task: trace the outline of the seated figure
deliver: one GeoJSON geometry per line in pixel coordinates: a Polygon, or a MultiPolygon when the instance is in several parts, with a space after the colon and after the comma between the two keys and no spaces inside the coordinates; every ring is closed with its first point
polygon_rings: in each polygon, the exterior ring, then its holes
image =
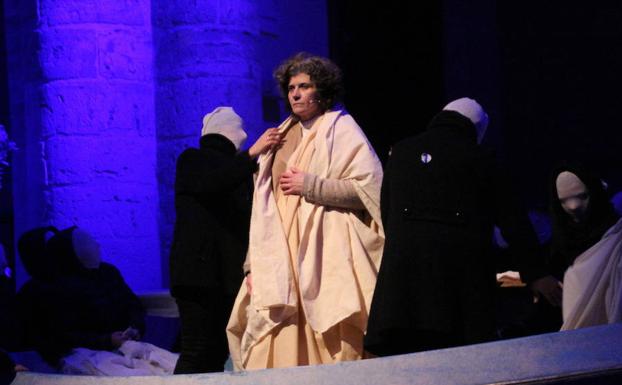
{"type": "Polygon", "coordinates": [[[117,268],[101,260],[100,246],[88,233],[74,226],[61,231],[51,227],[35,229],[23,235],[17,245],[25,267],[32,277],[20,290],[17,297],[18,313],[26,328],[26,341],[39,352],[46,361],[64,373],[102,375],[130,375],[163,374],[172,372],[176,356],[154,346],[137,345],[132,341],[139,340],[145,329],[145,313],[138,298],[127,285],[117,268]],[[152,370],[146,365],[133,360],[139,350],[143,355],[146,349],[164,355],[165,359],[152,370]]]}
{"type": "Polygon", "coordinates": [[[576,163],[564,163],[553,172],[550,185],[551,189],[551,208],[553,228],[550,263],[552,272],[563,279],[563,300],[562,305],[563,321],[562,330],[564,330],[622,321],[622,292],[619,288],[622,281],[620,273],[622,266],[622,224],[608,197],[605,184],[584,166],[576,163]]]}

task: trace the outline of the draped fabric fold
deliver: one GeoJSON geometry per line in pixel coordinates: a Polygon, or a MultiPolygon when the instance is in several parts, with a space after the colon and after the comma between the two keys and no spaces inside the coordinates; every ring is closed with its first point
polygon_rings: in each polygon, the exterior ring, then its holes
{"type": "MultiPolygon", "coordinates": [[[[351,180],[366,210],[354,211],[341,208],[316,205],[299,196],[274,196],[277,184],[273,181],[275,154],[270,152],[260,158],[254,193],[249,244],[249,254],[253,283],[253,294],[248,296],[245,283],[241,287],[227,329],[230,349],[234,365],[238,369],[246,368],[251,355],[266,349],[261,341],[284,325],[297,324],[298,336],[304,340],[301,344],[320,346],[316,361],[351,359],[357,354],[339,352],[339,348],[330,348],[329,336],[341,333],[341,342],[352,339],[343,335],[360,335],[361,341],[348,341],[347,345],[360,346],[358,358],[362,357],[362,341],[381,257],[384,235],[381,224],[379,203],[382,169],[379,161],[362,131],[350,115],[343,111],[328,111],[314,123],[310,133],[302,138],[287,161],[287,167],[293,166],[322,178],[351,180]]],[[[279,127],[282,132],[293,129],[298,123],[289,118],[279,127]]],[[[306,357],[299,364],[314,363],[312,358],[306,357]]],[[[271,361],[266,366],[279,364],[271,361]]]]}
{"type": "Polygon", "coordinates": [[[573,264],[567,270],[564,276],[564,289],[562,310],[564,322],[560,330],[567,330],[618,322],[622,322],[622,218],[604,234],[601,240],[576,258],[573,264]]]}

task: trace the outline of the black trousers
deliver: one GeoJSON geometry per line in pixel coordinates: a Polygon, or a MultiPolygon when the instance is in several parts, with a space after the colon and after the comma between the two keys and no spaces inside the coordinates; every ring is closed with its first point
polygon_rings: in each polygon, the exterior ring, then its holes
{"type": "Polygon", "coordinates": [[[181,353],[175,368],[174,374],[183,374],[213,372],[222,372],[228,355],[228,348],[225,329],[230,313],[233,299],[218,292],[210,293],[197,298],[176,298],[180,316],[181,326],[181,353]]]}

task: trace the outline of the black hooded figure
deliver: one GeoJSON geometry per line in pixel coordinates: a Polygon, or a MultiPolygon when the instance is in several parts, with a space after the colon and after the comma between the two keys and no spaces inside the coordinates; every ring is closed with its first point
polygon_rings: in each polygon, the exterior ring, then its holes
{"type": "Polygon", "coordinates": [[[35,229],[24,234],[18,243],[21,258],[31,278],[19,291],[17,297],[18,314],[24,325],[27,344],[35,348],[50,365],[60,367],[62,357],[70,353],[73,348],[81,347],[96,350],[112,350],[119,347],[126,339],[138,339],[145,332],[144,310],[138,298],[127,285],[116,267],[100,260],[99,244],[84,231],[74,226],[60,231],[52,227],[35,229]],[[133,330],[132,336],[123,332],[128,330],[133,330]]]}
{"type": "Polygon", "coordinates": [[[414,352],[488,341],[495,338],[495,305],[496,274],[492,248],[493,226],[498,226],[517,258],[522,279],[528,283],[549,282],[553,277],[545,277],[544,262],[538,259],[538,243],[526,213],[518,202],[505,174],[499,171],[491,152],[479,146],[487,123],[487,115],[474,100],[463,98],[450,103],[430,123],[425,133],[398,143],[394,146],[384,174],[381,195],[382,218],[386,236],[383,258],[371,307],[365,347],[369,352],[381,356],[414,352]]]}
{"type": "Polygon", "coordinates": [[[608,229],[615,224],[619,217],[615,211],[611,202],[609,194],[602,180],[584,165],[575,161],[565,161],[553,169],[549,184],[549,198],[552,223],[552,230],[551,249],[549,261],[549,268],[555,277],[561,281],[566,270],[573,262],[575,258],[599,241],[608,229]],[[576,221],[563,208],[559,198],[557,184],[558,178],[564,171],[575,175],[585,186],[587,195],[578,199],[589,198],[583,219],[576,221]]]}
{"type": "Polygon", "coordinates": [[[43,309],[48,298],[52,283],[58,274],[58,264],[47,254],[45,247],[47,240],[59,231],[54,226],[45,226],[28,230],[20,236],[17,243],[18,254],[24,267],[30,278],[17,292],[15,304],[16,308],[16,317],[20,326],[19,332],[20,348],[28,350],[39,346],[39,340],[44,334],[45,325],[42,319],[43,315],[43,309]]]}
{"type": "Polygon", "coordinates": [[[551,175],[550,188],[550,207],[553,227],[549,268],[559,280],[563,280],[563,301],[562,312],[556,309],[558,320],[563,312],[563,323],[560,330],[567,330],[621,321],[621,304],[619,287],[620,283],[619,272],[622,267],[622,257],[619,246],[622,241],[622,226],[611,202],[604,182],[584,165],[576,162],[565,162],[555,168],[551,175]]]}
{"type": "Polygon", "coordinates": [[[170,256],[171,293],[175,298],[179,309],[181,324],[181,353],[175,369],[175,374],[180,374],[223,371],[228,352],[225,328],[238,290],[243,279],[242,266],[247,252],[252,195],[252,175],[257,170],[256,156],[279,144],[280,138],[276,129],[268,129],[247,151],[239,151],[247,137],[242,120],[231,107],[218,107],[204,117],[199,148],[188,148],[178,156],[176,167],[175,192],[176,221],[170,256]]]}
{"type": "Polygon", "coordinates": [[[223,371],[228,352],[225,335],[225,328],[235,297],[235,293],[242,280],[241,267],[245,257],[248,238],[252,184],[252,175],[256,168],[256,164],[245,151],[238,154],[237,150],[246,138],[241,119],[231,108],[219,108],[204,118],[204,125],[212,129],[200,137],[200,149],[192,148],[186,149],[177,160],[175,188],[176,221],[170,257],[171,291],[178,305],[181,323],[181,353],[175,369],[175,374],[180,374],[223,371]]]}

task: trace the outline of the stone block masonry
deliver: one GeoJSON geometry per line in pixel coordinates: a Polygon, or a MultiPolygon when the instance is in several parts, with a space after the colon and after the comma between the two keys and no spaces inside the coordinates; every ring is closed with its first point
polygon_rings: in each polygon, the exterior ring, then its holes
{"type": "Polygon", "coordinates": [[[221,2],[211,1],[179,1],[153,0],[154,32],[156,51],[157,84],[156,95],[157,134],[159,147],[158,156],[158,172],[161,215],[160,227],[161,247],[164,252],[169,251],[174,227],[174,181],[176,157],[187,147],[198,147],[203,116],[218,106],[232,106],[245,121],[246,128],[249,133],[249,141],[253,141],[264,128],[261,124],[261,83],[258,56],[260,39],[258,25],[259,2],[249,0],[242,0],[221,2]]]}
{"type": "MultiPolygon", "coordinates": [[[[250,144],[268,127],[280,120],[278,104],[274,103],[270,122],[263,121],[262,100],[278,100],[271,73],[279,62],[297,51],[304,50],[327,55],[326,6],[324,0],[309,0],[293,3],[281,0],[4,0],[10,87],[10,132],[20,149],[13,157],[15,236],[34,227],[51,224],[61,228],[75,224],[88,230],[101,242],[104,258],[118,266],[132,288],[139,291],[158,290],[168,285],[168,256],[175,218],[173,185],[176,158],[187,147],[198,147],[203,115],[221,105],[232,106],[245,119],[250,144]]],[[[28,278],[19,264],[16,270],[19,285],[28,278]]]]}
{"type": "Polygon", "coordinates": [[[48,0],[6,1],[8,23],[14,27],[8,29],[8,39],[25,32],[30,36],[26,46],[17,44],[9,48],[9,55],[17,60],[14,66],[10,64],[12,105],[12,127],[23,127],[17,140],[21,150],[14,161],[16,197],[15,202],[17,236],[30,228],[51,223],[60,228],[76,225],[89,231],[102,245],[103,258],[119,267],[128,282],[136,290],[159,289],[162,285],[158,224],[158,188],[156,176],[156,130],[155,125],[153,51],[151,28],[151,2],[147,0],[78,0],[70,1],[48,0]],[[33,68],[16,65],[30,60],[37,64],[33,68]]]}

